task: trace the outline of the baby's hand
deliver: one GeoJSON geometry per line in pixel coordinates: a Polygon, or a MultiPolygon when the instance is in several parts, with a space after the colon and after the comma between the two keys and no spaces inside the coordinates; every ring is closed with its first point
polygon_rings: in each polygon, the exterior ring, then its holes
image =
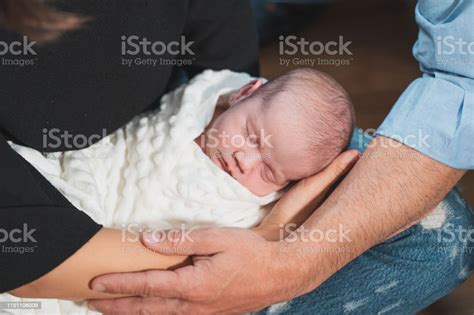
{"type": "Polygon", "coordinates": [[[350,150],[342,153],[322,171],[309,177],[303,179],[298,182],[287,192],[283,196],[275,205],[269,214],[263,220],[260,225],[252,230],[267,240],[274,241],[280,241],[288,235],[288,229],[284,228],[290,224],[291,230],[295,229],[307,219],[323,202],[326,198],[329,190],[336,181],[349,171],[358,159],[361,154],[355,150],[350,150]]]}

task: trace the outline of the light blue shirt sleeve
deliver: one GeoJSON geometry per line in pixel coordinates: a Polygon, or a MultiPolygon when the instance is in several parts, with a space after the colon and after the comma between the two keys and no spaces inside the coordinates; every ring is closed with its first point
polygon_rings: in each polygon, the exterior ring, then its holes
{"type": "Polygon", "coordinates": [[[413,55],[419,61],[423,76],[411,83],[398,100],[376,133],[399,141],[438,161],[455,168],[464,169],[474,169],[474,0],[420,0],[416,7],[416,20],[420,30],[417,40],[413,48],[413,55]]]}

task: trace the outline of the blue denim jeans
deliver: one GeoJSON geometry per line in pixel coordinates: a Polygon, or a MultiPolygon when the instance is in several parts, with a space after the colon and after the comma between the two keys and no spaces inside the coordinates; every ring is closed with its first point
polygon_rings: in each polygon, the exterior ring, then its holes
{"type": "MultiPolygon", "coordinates": [[[[438,206],[447,215],[438,228],[429,228],[421,224],[417,224],[381,244],[374,247],[350,263],[330,278],[318,288],[307,294],[287,302],[274,305],[263,310],[260,314],[413,314],[431,304],[457,287],[469,276],[473,267],[474,256],[470,250],[474,251],[474,216],[470,207],[460,196],[457,189],[453,189],[438,206]]],[[[351,147],[362,151],[371,138],[363,135],[357,129],[352,140],[351,147]]]]}

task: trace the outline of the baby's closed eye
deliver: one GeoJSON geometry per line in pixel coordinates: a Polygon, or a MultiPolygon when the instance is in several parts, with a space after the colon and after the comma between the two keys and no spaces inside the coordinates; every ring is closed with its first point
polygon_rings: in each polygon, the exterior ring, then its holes
{"type": "Polygon", "coordinates": [[[273,184],[277,184],[276,181],[274,174],[270,167],[264,163],[262,165],[262,177],[265,181],[273,184]]]}

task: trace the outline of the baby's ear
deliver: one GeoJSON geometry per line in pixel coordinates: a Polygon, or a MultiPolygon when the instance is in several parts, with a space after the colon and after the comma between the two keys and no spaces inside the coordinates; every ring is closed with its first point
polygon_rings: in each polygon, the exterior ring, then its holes
{"type": "Polygon", "coordinates": [[[251,95],[263,85],[263,83],[260,79],[256,79],[251,81],[242,87],[237,91],[231,94],[229,98],[229,105],[231,106],[238,102],[238,101],[242,100],[251,95]]]}

